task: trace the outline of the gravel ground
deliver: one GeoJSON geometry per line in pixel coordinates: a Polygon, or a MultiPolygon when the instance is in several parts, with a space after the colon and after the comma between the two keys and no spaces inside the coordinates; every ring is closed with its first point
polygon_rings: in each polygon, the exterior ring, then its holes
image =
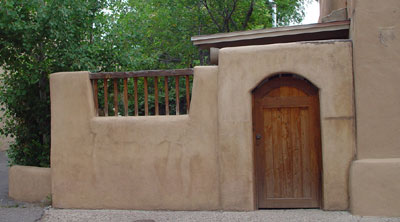
{"type": "Polygon", "coordinates": [[[0,152],[0,222],[33,222],[37,221],[42,217],[43,211],[43,207],[37,204],[31,204],[22,202],[14,201],[8,197],[8,160],[5,152],[0,152]]]}
{"type": "Polygon", "coordinates": [[[337,211],[307,210],[264,210],[249,212],[233,212],[211,211],[140,211],[118,210],[71,210],[47,208],[41,222],[95,222],[99,221],[116,222],[160,222],[164,221],[179,222],[252,222],[322,222],[400,222],[400,218],[390,218],[364,217],[354,216],[347,212],[337,211]]]}

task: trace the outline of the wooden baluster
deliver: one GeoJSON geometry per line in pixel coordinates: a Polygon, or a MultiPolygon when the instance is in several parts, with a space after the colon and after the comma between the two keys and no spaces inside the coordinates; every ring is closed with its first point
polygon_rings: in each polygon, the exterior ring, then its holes
{"type": "Polygon", "coordinates": [[[164,88],[165,92],[165,109],[166,115],[169,115],[169,97],[168,93],[169,95],[168,84],[168,78],[169,77],[165,76],[165,84],[164,88]]]}
{"type": "Polygon", "coordinates": [[[138,113],[138,85],[137,81],[138,83],[137,79],[139,78],[135,77],[134,78],[134,95],[135,111],[135,116],[136,116],[140,115],[138,113]]]}
{"type": "Polygon", "coordinates": [[[98,111],[98,80],[96,79],[94,80],[93,81],[94,97],[94,101],[95,105],[94,103],[95,107],[96,115],[97,117],[99,112],[98,111]]]}
{"type": "Polygon", "coordinates": [[[128,116],[128,91],[127,82],[127,78],[124,78],[124,112],[125,116],[128,116]]]}
{"type": "Polygon", "coordinates": [[[176,99],[176,115],[179,115],[179,107],[180,109],[179,102],[179,76],[176,76],[175,79],[175,83],[176,99]]]}
{"type": "Polygon", "coordinates": [[[108,116],[108,80],[106,77],[104,80],[104,110],[105,116],[108,116]]]}
{"type": "Polygon", "coordinates": [[[158,76],[154,77],[154,82],[155,98],[155,115],[159,115],[159,106],[158,102],[159,104],[158,99],[158,77],[156,77],[158,76]]]}
{"type": "Polygon", "coordinates": [[[185,76],[186,82],[186,99],[187,107],[186,105],[187,110],[187,114],[189,114],[190,104],[190,97],[189,82],[189,76],[187,75],[185,76]]]}
{"type": "Polygon", "coordinates": [[[144,77],[144,98],[145,96],[144,101],[145,99],[144,103],[145,101],[145,116],[148,116],[148,84],[147,77],[144,77]]]}
{"type": "Polygon", "coordinates": [[[114,109],[115,111],[114,116],[118,116],[118,81],[117,83],[118,79],[114,79],[113,82],[114,80],[114,109]]]}

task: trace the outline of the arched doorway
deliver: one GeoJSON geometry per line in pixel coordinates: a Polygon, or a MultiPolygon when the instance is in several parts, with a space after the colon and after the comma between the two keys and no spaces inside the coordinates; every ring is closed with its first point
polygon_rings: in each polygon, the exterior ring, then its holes
{"type": "Polygon", "coordinates": [[[265,80],[253,91],[253,129],[256,193],[258,208],[321,208],[321,172],[322,168],[321,159],[320,118],[318,89],[308,81],[296,75],[288,74],[281,74],[265,80]]]}

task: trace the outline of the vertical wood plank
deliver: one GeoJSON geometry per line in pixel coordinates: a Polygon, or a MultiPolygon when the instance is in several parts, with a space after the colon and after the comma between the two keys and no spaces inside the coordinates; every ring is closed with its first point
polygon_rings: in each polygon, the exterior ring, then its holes
{"type": "Polygon", "coordinates": [[[158,77],[156,77],[158,76],[154,77],[154,82],[155,98],[155,115],[159,115],[159,108],[158,93],[158,77]]]}
{"type": "Polygon", "coordinates": [[[144,77],[144,94],[145,110],[145,116],[148,116],[148,84],[147,77],[144,77]]]}
{"type": "Polygon", "coordinates": [[[265,178],[263,182],[265,185],[266,183],[266,188],[262,188],[267,191],[262,193],[266,193],[266,198],[273,198],[274,196],[274,183],[273,162],[274,164],[273,155],[273,147],[272,138],[271,134],[275,132],[273,131],[272,127],[272,124],[274,120],[272,118],[272,113],[271,109],[265,109],[264,112],[264,133],[262,136],[264,137],[265,145],[265,155],[262,156],[266,159],[265,164],[266,165],[259,166],[264,168],[265,170],[265,178]]]}
{"type": "Polygon", "coordinates": [[[176,76],[175,79],[175,83],[176,99],[176,115],[177,115],[181,114],[179,112],[180,107],[179,100],[179,76],[176,76]]]}
{"type": "Polygon", "coordinates": [[[135,112],[135,116],[138,116],[138,78],[136,77],[134,77],[134,100],[135,112]]]}
{"type": "Polygon", "coordinates": [[[186,99],[187,107],[186,105],[187,114],[189,113],[190,107],[190,94],[189,85],[190,87],[189,82],[189,77],[187,74],[185,77],[186,82],[185,80],[186,84],[186,99]]]}
{"type": "Polygon", "coordinates": [[[302,172],[301,151],[301,140],[300,135],[301,131],[300,114],[300,110],[301,109],[297,108],[291,113],[291,118],[294,123],[292,131],[293,135],[292,137],[293,151],[293,188],[294,186],[293,194],[295,198],[301,198],[303,195],[303,189],[302,172]]]}
{"type": "Polygon", "coordinates": [[[287,187],[287,197],[292,198],[293,198],[293,189],[294,191],[293,182],[293,148],[292,139],[291,139],[293,135],[292,131],[293,127],[293,122],[291,118],[291,112],[296,108],[285,108],[285,122],[286,128],[285,133],[286,133],[285,137],[286,141],[286,154],[287,156],[285,162],[286,179],[287,187]]]}
{"type": "Polygon", "coordinates": [[[308,136],[309,129],[309,125],[308,108],[301,108],[300,115],[301,126],[302,156],[302,163],[303,170],[302,168],[303,176],[303,193],[304,197],[309,198],[311,197],[311,182],[310,161],[310,149],[309,144],[310,144],[308,136]]]}
{"type": "Polygon", "coordinates": [[[165,99],[165,109],[166,115],[169,115],[169,97],[168,93],[169,95],[168,84],[168,78],[166,75],[164,79],[164,83],[165,99]]]}
{"type": "Polygon", "coordinates": [[[127,78],[124,78],[124,112],[125,116],[128,116],[128,91],[127,82],[127,78]]]}
{"type": "Polygon", "coordinates": [[[104,110],[105,116],[108,116],[108,80],[106,77],[104,80],[104,85],[103,83],[104,87],[104,110]]]}
{"type": "Polygon", "coordinates": [[[118,79],[115,79],[113,80],[114,84],[114,109],[115,111],[114,116],[118,116],[118,79]]]}
{"type": "Polygon", "coordinates": [[[279,109],[272,109],[273,127],[273,131],[272,138],[274,161],[273,160],[274,181],[274,198],[282,198],[282,188],[283,190],[282,183],[283,181],[281,176],[282,176],[281,167],[282,169],[282,165],[281,144],[281,135],[280,137],[281,131],[281,124],[280,117],[279,113],[280,113],[279,109]]]}
{"type": "Polygon", "coordinates": [[[96,78],[94,81],[93,79],[93,84],[94,94],[93,92],[94,97],[94,101],[95,105],[94,103],[95,107],[96,115],[97,117],[99,113],[98,95],[98,81],[96,78]]]}

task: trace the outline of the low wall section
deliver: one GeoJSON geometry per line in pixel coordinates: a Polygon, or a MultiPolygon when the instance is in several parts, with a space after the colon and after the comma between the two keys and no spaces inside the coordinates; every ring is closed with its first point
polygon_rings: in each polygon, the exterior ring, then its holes
{"type": "Polygon", "coordinates": [[[219,209],[219,200],[217,154],[217,67],[200,67],[195,69],[190,115],[172,116],[130,117],[95,117],[92,92],[88,72],[72,73],[57,73],[51,75],[52,131],[52,151],[51,156],[53,187],[53,206],[61,208],[103,208],[136,209],[203,210],[219,209]]]}

